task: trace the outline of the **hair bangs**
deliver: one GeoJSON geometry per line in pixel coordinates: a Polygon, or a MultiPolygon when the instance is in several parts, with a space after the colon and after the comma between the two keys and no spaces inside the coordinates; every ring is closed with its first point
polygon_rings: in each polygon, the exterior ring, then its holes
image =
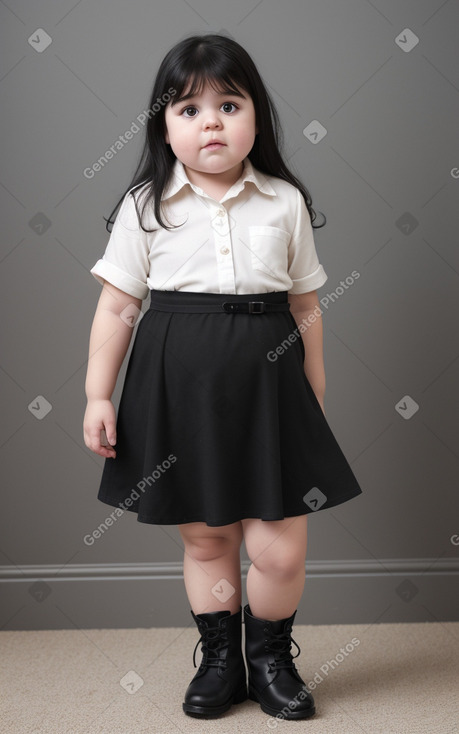
{"type": "Polygon", "coordinates": [[[174,96],[170,103],[172,107],[185,97],[200,96],[205,86],[209,85],[217,94],[239,95],[242,90],[250,94],[247,80],[242,78],[238,69],[229,69],[227,64],[223,64],[221,59],[217,61],[204,59],[193,68],[174,69],[171,77],[168,81],[168,86],[175,90],[174,96]]]}

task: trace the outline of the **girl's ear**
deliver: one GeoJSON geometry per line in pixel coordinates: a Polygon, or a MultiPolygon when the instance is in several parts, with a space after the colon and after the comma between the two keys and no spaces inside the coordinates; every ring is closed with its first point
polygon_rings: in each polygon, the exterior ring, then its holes
{"type": "Polygon", "coordinates": [[[170,140],[169,142],[169,136],[167,131],[166,129],[165,136],[165,140],[166,144],[169,144],[170,140]]]}

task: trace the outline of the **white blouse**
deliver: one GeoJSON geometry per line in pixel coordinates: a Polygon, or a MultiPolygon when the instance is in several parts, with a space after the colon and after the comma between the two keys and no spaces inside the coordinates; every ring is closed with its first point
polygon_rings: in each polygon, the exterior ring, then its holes
{"type": "MultiPolygon", "coordinates": [[[[317,256],[309,213],[303,198],[298,189],[284,180],[260,173],[245,157],[243,174],[219,202],[189,181],[182,163],[177,158],[169,184],[163,192],[162,207],[167,224],[184,224],[176,230],[166,230],[158,225],[151,205],[145,210],[144,227],[156,230],[148,234],[140,228],[133,200],[129,192],[125,196],[115,220],[105,252],[90,271],[102,286],[105,280],[134,297],[144,300],[151,289],[219,293],[245,294],[284,291],[294,294],[309,292],[322,286],[328,278],[317,256]]],[[[134,192],[140,212],[142,207],[144,185],[134,192]]]]}

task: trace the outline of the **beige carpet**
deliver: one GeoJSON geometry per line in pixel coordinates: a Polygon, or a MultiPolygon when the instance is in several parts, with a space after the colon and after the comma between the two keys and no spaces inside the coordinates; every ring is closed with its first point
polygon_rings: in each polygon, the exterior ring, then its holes
{"type": "MultiPolygon", "coordinates": [[[[192,663],[192,653],[199,636],[196,627],[151,629],[27,631],[4,631],[0,633],[1,661],[1,692],[0,729],[3,734],[124,734],[196,732],[231,734],[237,732],[306,731],[318,734],[459,734],[458,692],[459,688],[459,623],[444,623],[317,626],[294,625],[293,636],[302,650],[295,662],[306,684],[317,679],[314,691],[317,713],[313,719],[293,722],[279,721],[263,713],[258,704],[249,700],[234,707],[217,719],[198,720],[183,713],[181,705],[187,685],[196,672],[192,663]]],[[[197,666],[202,658],[200,645],[195,653],[197,666]]]]}

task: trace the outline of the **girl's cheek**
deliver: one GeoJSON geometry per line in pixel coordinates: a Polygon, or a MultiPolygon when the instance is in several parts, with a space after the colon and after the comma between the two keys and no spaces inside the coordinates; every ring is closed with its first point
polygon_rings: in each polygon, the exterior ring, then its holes
{"type": "Polygon", "coordinates": [[[236,137],[237,141],[241,144],[248,144],[253,142],[255,135],[255,127],[248,124],[248,125],[243,128],[236,137]]]}

